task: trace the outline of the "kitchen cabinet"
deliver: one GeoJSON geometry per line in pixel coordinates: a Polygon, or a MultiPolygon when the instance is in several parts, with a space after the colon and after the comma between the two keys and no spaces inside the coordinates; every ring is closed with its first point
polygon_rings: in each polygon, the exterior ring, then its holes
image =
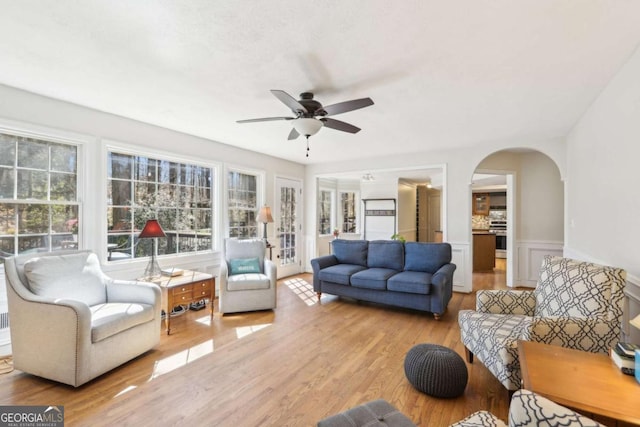
{"type": "Polygon", "coordinates": [[[492,271],[495,266],[496,242],[496,234],[485,232],[472,233],[473,234],[473,271],[492,271]]]}
{"type": "Polygon", "coordinates": [[[473,193],[472,196],[472,207],[473,215],[489,215],[490,199],[489,193],[473,193]]]}

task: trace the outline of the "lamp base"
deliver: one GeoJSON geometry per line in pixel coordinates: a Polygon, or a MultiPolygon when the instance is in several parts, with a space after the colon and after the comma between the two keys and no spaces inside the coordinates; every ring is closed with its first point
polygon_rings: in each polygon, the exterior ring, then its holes
{"type": "Polygon", "coordinates": [[[155,255],[153,255],[143,274],[142,279],[149,281],[155,280],[159,279],[162,275],[161,269],[156,259],[155,255]]]}

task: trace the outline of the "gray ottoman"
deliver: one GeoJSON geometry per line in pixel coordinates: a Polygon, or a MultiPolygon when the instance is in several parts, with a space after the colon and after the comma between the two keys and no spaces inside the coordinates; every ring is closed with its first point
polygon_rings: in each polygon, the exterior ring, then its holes
{"type": "Polygon", "coordinates": [[[372,427],[380,427],[384,426],[393,427],[417,427],[413,422],[384,399],[373,400],[322,420],[317,423],[317,427],[359,427],[363,426],[372,427]]]}
{"type": "Polygon", "coordinates": [[[409,350],[405,358],[404,367],[406,377],[415,388],[429,395],[436,397],[448,398],[460,396],[464,392],[468,379],[468,374],[465,362],[455,351],[443,346],[432,344],[418,344],[409,350]]]}

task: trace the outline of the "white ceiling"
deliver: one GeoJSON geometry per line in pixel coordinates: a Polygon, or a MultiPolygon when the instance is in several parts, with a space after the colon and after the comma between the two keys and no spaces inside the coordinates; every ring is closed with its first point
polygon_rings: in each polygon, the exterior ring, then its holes
{"type": "Polygon", "coordinates": [[[303,163],[330,162],[336,158],[347,159],[468,146],[490,140],[564,136],[634,51],[640,40],[640,0],[422,0],[391,2],[384,0],[271,1],[157,0],[116,1],[110,0],[76,1],[0,0],[0,83],[176,130],[303,163]],[[270,89],[283,89],[296,98],[301,91],[313,91],[324,105],[369,96],[376,105],[335,117],[364,129],[355,135],[324,128],[311,139],[311,153],[307,160],[303,138],[287,142],[291,122],[281,121],[237,125],[239,119],[290,115],[290,110],[269,93],[270,89]]]}

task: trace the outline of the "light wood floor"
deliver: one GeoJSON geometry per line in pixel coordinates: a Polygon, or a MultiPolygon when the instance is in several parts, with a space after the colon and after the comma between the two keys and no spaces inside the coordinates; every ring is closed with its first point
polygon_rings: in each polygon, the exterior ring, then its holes
{"type": "MultiPolygon", "coordinates": [[[[469,381],[463,396],[453,399],[433,398],[417,391],[406,380],[403,366],[405,354],[415,344],[429,342],[448,346],[464,356],[457,323],[458,310],[474,308],[476,295],[455,293],[446,313],[439,322],[427,314],[326,296],[318,306],[310,285],[312,275],[306,274],[280,280],[278,286],[278,309],[271,311],[221,316],[217,312],[210,324],[207,309],[172,318],[172,336],[163,336],[157,348],[77,389],[14,371],[0,376],[0,405],[64,405],[66,426],[128,426],[315,426],[317,420],[369,400],[385,398],[421,426],[447,426],[475,411],[485,409],[506,420],[508,408],[508,393],[478,361],[469,366],[469,381]]],[[[495,273],[474,274],[474,289],[504,288],[504,260],[499,260],[495,273]]]]}

